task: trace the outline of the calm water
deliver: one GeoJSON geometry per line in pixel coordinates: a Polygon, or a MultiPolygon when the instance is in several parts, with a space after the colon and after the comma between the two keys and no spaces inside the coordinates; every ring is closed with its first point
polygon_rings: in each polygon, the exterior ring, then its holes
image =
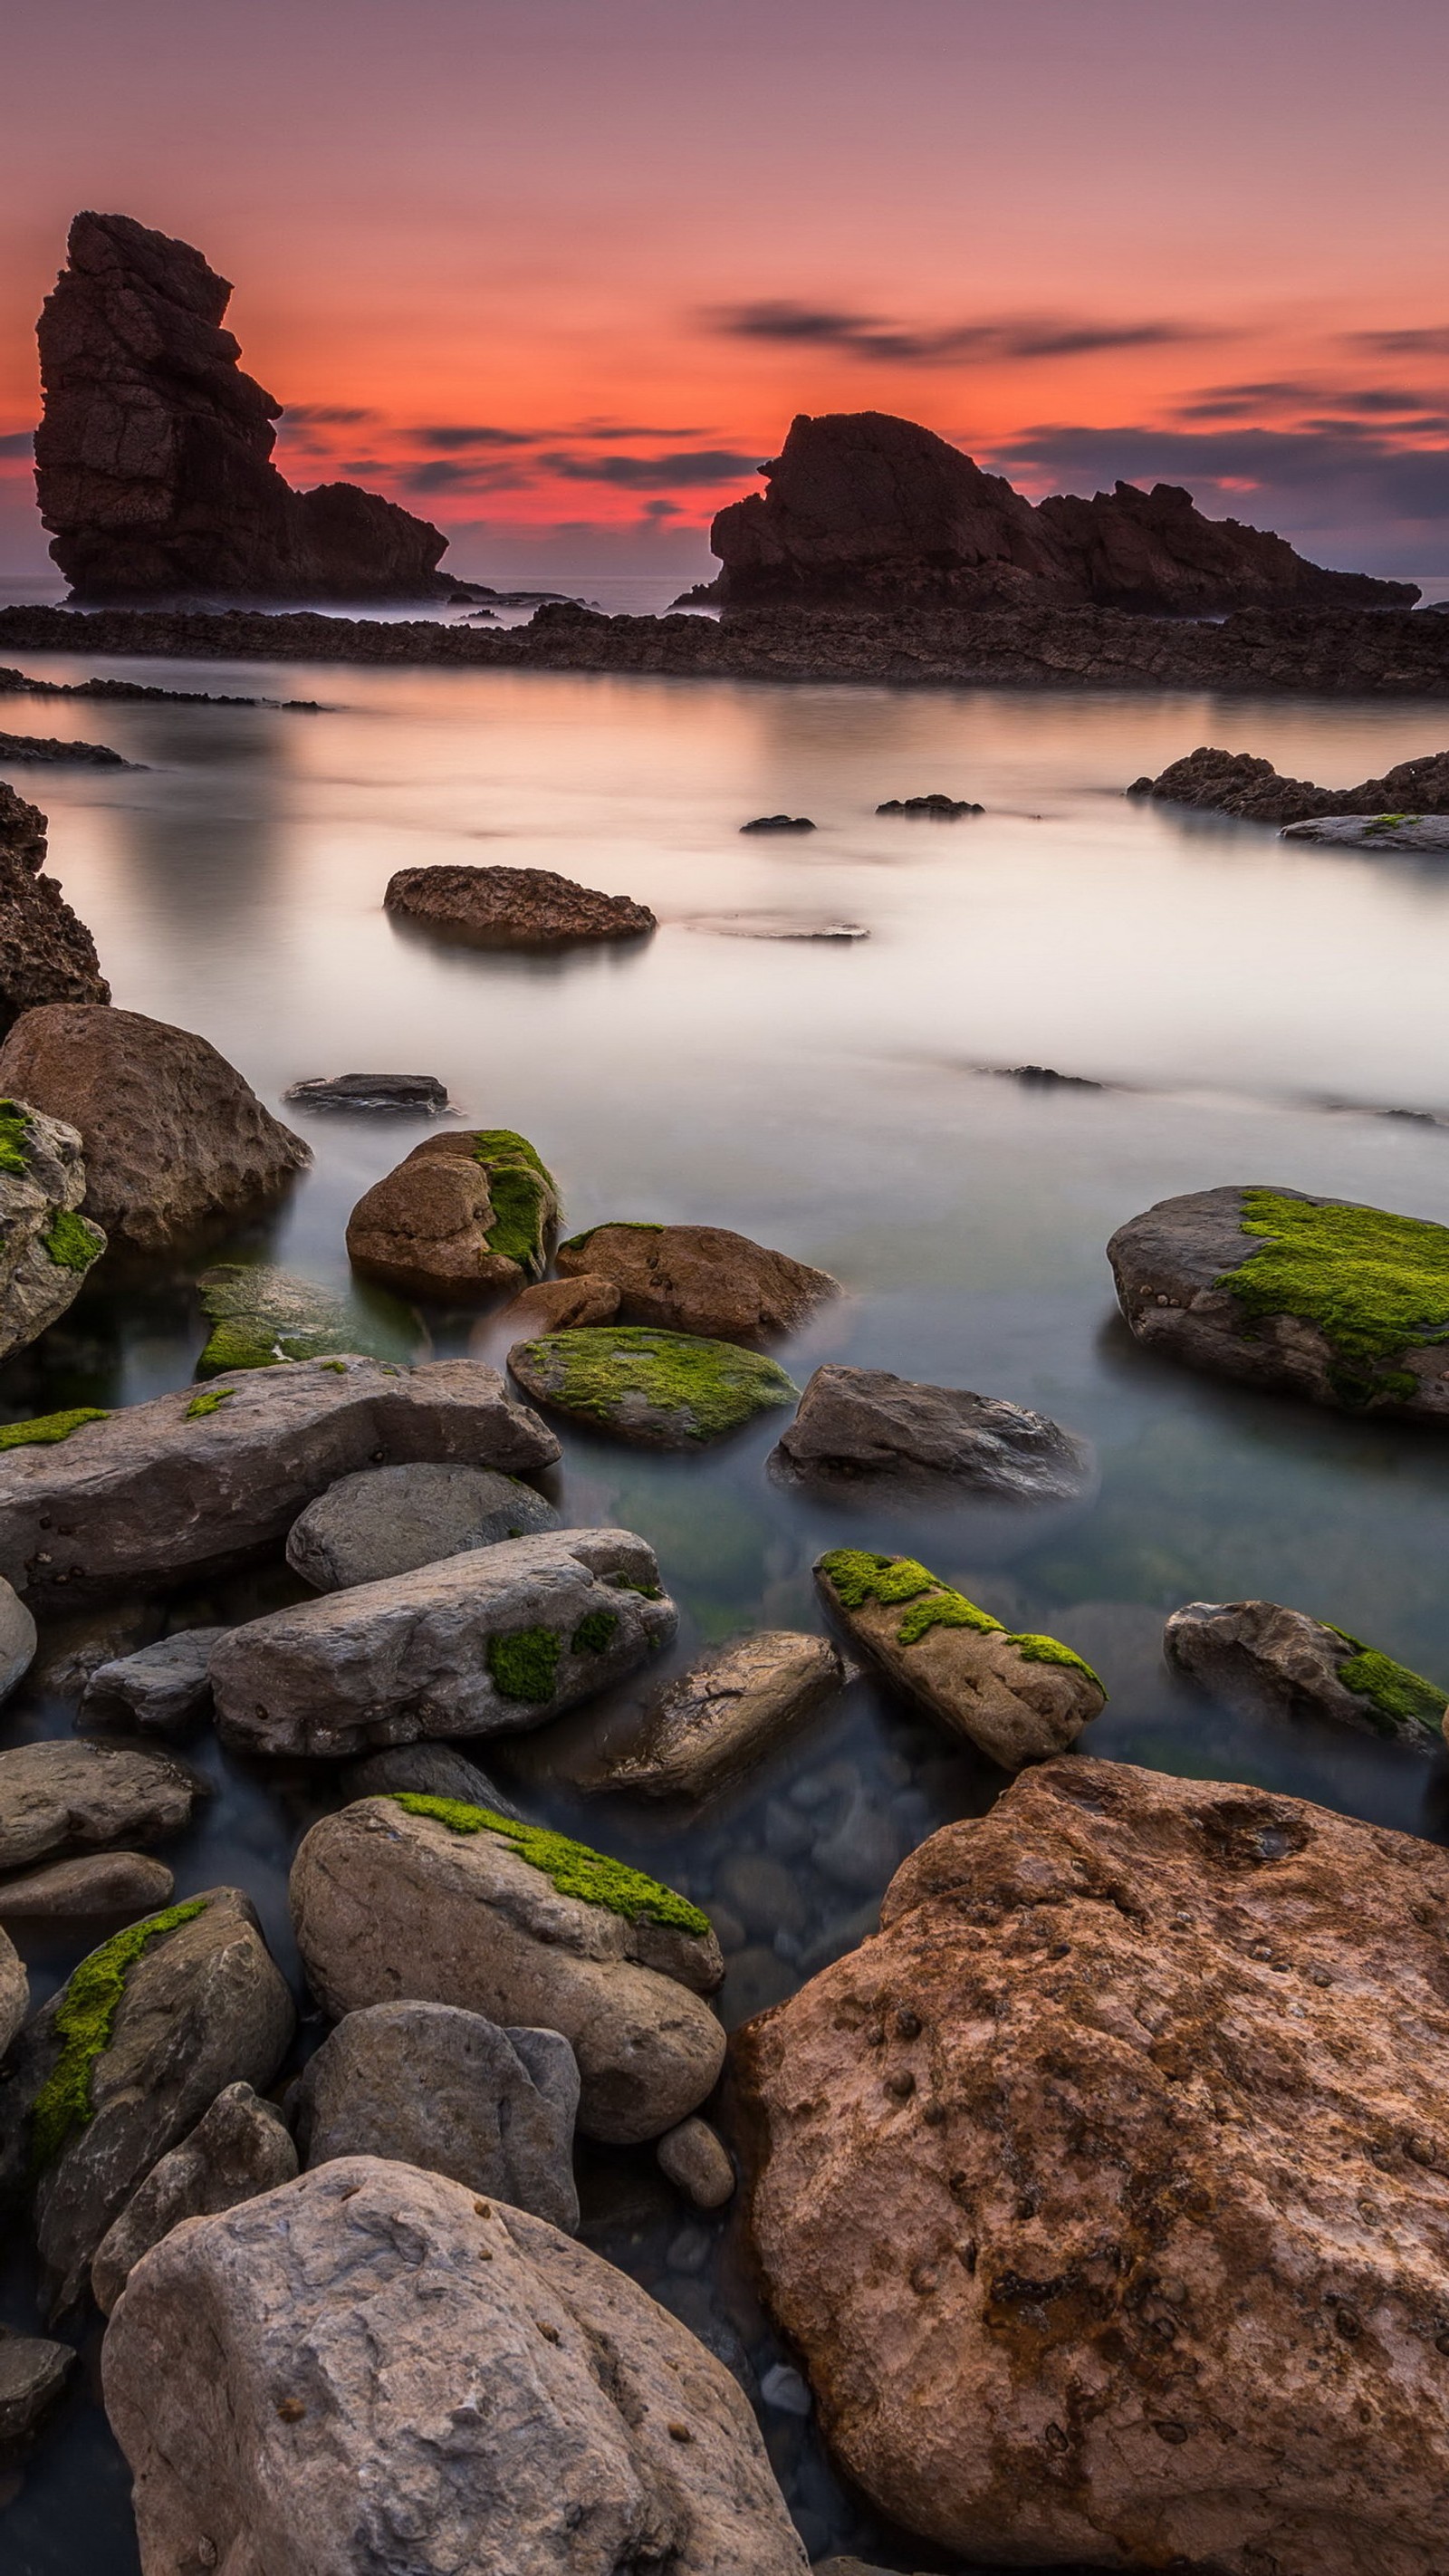
{"type": "MultiPolygon", "coordinates": [[[[684,1613],[680,1656],[750,1625],[814,1625],[810,1560],[844,1531],[917,1552],[1013,1625],[1051,1630],[1088,1653],[1113,1692],[1090,1749],[1188,1774],[1261,1780],[1440,1841],[1449,1838],[1448,1765],[1303,1724],[1249,1724],[1173,1687],[1157,1661],[1162,1615],[1184,1599],[1269,1595],[1324,1616],[1449,1680],[1449,1452],[1429,1434],[1328,1418],[1177,1374],[1140,1356],[1118,1324],[1102,1247],[1115,1225],[1159,1196],[1236,1179],[1339,1192],[1449,1223],[1449,1128],[1384,1112],[1448,1113],[1449,870],[1281,843],[1270,831],[1124,803],[1123,785],[1204,741],[1266,754],[1282,769],[1337,786],[1444,744],[1444,708],[736,685],[155,662],[104,666],[155,683],[323,699],[321,715],[0,700],[0,727],[105,740],[147,767],[136,774],[5,772],[51,812],[51,865],[95,935],[118,1002],[207,1034],[273,1104],[296,1078],[357,1068],[436,1072],[470,1122],[523,1129],[560,1177],[572,1227],[614,1216],[723,1222],[834,1271],[849,1293],[785,1358],[799,1380],[826,1355],[977,1388],[1044,1409],[1097,1442],[1104,1476],[1094,1504],[1044,1515],[840,1519],[768,1482],[769,1425],[708,1457],[655,1461],[567,1431],[558,1493],[569,1518],[625,1522],[651,1539],[684,1613]],[[394,930],[379,905],[394,867],[443,860],[543,865],[649,902],[663,926],[645,947],[541,963],[467,954],[394,930]],[[875,816],[881,799],[937,790],[981,800],[986,816],[948,826],[875,816]],[[855,944],[725,935],[750,926],[864,925],[855,944]],[[741,840],[740,823],[780,808],[816,818],[813,836],[741,840]],[[1038,1090],[1001,1074],[1043,1064],[1105,1087],[1038,1090]]],[[[864,1934],[900,1856],[934,1826],[989,1805],[1001,1775],[861,1682],[741,1792],[691,1821],[574,1797],[564,1776],[582,1721],[516,1745],[496,1766],[528,1808],[656,1870],[718,1912],[730,1961],[722,2008],[731,2023],[779,1997],[864,1934]]],[[[719,2350],[754,2393],[780,2358],[725,2227],[691,2221],[642,2157],[599,2158],[585,2177],[586,2232],[719,2350]]],[[[38,1349],[0,1370],[0,1410],[135,1401],[188,1380],[205,1333],[186,1279],[159,1273],[121,1293],[96,1287],[38,1349]]],[[[5,2563],[21,2576],[126,2576],[135,2566],[123,2467],[84,2388],[32,2463],[0,2489],[5,2563]]],[[[174,1861],[180,1890],[244,1883],[290,1968],[285,1877],[299,1835],[333,1798],[325,1774],[234,1765],[204,1735],[187,1749],[217,1791],[174,1861]]],[[[270,1231],[238,1246],[340,1285],[348,1209],[425,1130],[421,1122],[310,1119],[316,1163],[270,1231]]],[[[765,2435],[813,2555],[851,2546],[914,2569],[930,2552],[884,2533],[834,2482],[809,2424],[762,2400],[765,2435]]],[[[5,1742],[68,1729],[74,1627],[46,1635],[36,1675],[1,1720],[5,1742]]],[[[137,1643],[173,1620],[285,1598],[285,1578],[266,1574],[203,1603],[125,1605],[98,1624],[137,1643]]],[[[497,1354],[487,1319],[431,1314],[419,1348],[497,1354]]],[[[26,1938],[37,2002],[90,1943],[26,1938]]],[[[28,2323],[32,2289],[14,2268],[0,2314],[28,2323]]],[[[28,657],[36,675],[78,679],[100,665],[28,657]]]]}

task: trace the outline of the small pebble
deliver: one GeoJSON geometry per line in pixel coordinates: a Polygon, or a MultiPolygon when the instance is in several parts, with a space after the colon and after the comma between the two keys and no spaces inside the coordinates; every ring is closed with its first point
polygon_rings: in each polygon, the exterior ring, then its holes
{"type": "Polygon", "coordinates": [[[722,2141],[708,2123],[694,2114],[661,2137],[655,2151],[663,2174],[698,2208],[713,2209],[723,2206],[733,2195],[735,2188],[734,2168],[722,2141]]]}
{"type": "Polygon", "coordinates": [[[760,2383],[760,2392],[764,2403],[771,2409],[801,2418],[809,2417],[813,2408],[811,2394],[801,2374],[788,2364],[779,2363],[772,2366],[763,2376],[760,2383]]]}

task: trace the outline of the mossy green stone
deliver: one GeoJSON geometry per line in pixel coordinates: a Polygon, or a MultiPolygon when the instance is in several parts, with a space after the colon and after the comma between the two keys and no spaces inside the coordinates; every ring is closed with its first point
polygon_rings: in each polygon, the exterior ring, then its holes
{"type": "Polygon", "coordinates": [[[49,1229],[42,1239],[44,1249],[52,1265],[83,1274],[91,1268],[105,1247],[105,1236],[73,1209],[60,1209],[56,1214],[49,1229]]]}
{"type": "Polygon", "coordinates": [[[365,1300],[339,1297],[319,1286],[267,1265],[223,1264],[204,1274],[198,1285],[202,1306],[213,1328],[195,1370],[199,1378],[342,1353],[391,1359],[408,1358],[417,1344],[418,1328],[408,1309],[397,1301],[373,1293],[365,1300]]]}
{"type": "Polygon", "coordinates": [[[487,1649],[488,1669],[500,1696],[514,1701],[539,1704],[547,1702],[553,1695],[563,1643],[558,1633],[540,1625],[490,1637],[487,1649]]]}
{"type": "Polygon", "coordinates": [[[65,1440],[86,1424],[111,1418],[106,1408],[78,1407],[44,1416],[24,1420],[0,1427],[0,1451],[31,1445],[51,1445],[65,1440]]]}
{"type": "Polygon", "coordinates": [[[1406,1727],[1422,1730],[1437,1741],[1441,1736],[1449,1692],[1345,1631],[1333,1629],[1354,1652],[1338,1669],[1338,1682],[1366,1701],[1381,1723],[1380,1731],[1388,1735],[1399,1733],[1406,1727]]]}
{"type": "Polygon", "coordinates": [[[21,1105],[7,1098],[0,1100],[0,1172],[23,1176],[28,1170],[31,1131],[27,1114],[21,1105]]]}
{"type": "Polygon", "coordinates": [[[708,1938],[711,1928],[708,1917],[669,1887],[566,1836],[462,1802],[411,1792],[390,1793],[394,1802],[410,1814],[434,1819],[458,1834],[490,1833],[507,1842],[520,1858],[544,1874],[559,1893],[601,1906],[629,1920],[650,1922],[708,1938]]]}
{"type": "Polygon", "coordinates": [[[917,1560],[852,1549],[829,1551],[818,1560],[816,1572],[826,1582],[843,1609],[860,1609],[871,1603],[904,1608],[894,1641],[900,1648],[911,1648],[938,1627],[965,1629],[980,1634],[998,1634],[1027,1661],[1051,1663],[1081,1671],[1107,1697],[1098,1675],[1079,1655],[1058,1640],[1032,1632],[1012,1632],[961,1593],[943,1583],[917,1560]]]}
{"type": "Polygon", "coordinates": [[[1288,1315],[1316,1325],[1335,1355],[1334,1388],[1344,1403],[1364,1403],[1379,1395],[1408,1401],[1418,1390],[1414,1375],[1393,1365],[1408,1350],[1449,1339],[1449,1228],[1371,1208],[1332,1202],[1322,1205],[1256,1187],[1242,1196],[1242,1231],[1264,1239],[1242,1264],[1214,1283],[1230,1292],[1253,1321],[1288,1315]]]}
{"type": "Polygon", "coordinates": [[[82,1961],[73,1973],[56,2006],[52,2026],[62,2044],[59,2056],[31,2111],[31,2158],[33,2169],[42,2170],[60,2154],[73,2133],[92,2117],[91,2080],[93,2064],[107,2047],[130,1969],[153,1941],[206,1911],[206,1899],[194,1899],[168,1908],[124,1929],[82,1961]]]}
{"type": "Polygon", "coordinates": [[[762,1410],[792,1404],[800,1392],[777,1362],[733,1344],[641,1326],[607,1326],[572,1328],[519,1345],[510,1354],[510,1367],[530,1394],[572,1416],[648,1446],[687,1449],[704,1444],[742,1426],[762,1410]]]}
{"type": "Polygon", "coordinates": [[[550,1229],[557,1222],[558,1196],[555,1181],[534,1147],[514,1130],[479,1130],[473,1137],[473,1156],[486,1172],[494,1220],[486,1237],[488,1252],[516,1261],[530,1280],[541,1278],[547,1266],[550,1229]]]}

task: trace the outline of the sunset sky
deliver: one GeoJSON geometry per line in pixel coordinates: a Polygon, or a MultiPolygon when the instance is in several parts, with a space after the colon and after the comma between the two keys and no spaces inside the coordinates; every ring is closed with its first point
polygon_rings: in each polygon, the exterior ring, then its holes
{"type": "Polygon", "coordinates": [[[344,475],[385,490],[450,531],[454,569],[512,580],[567,569],[707,569],[707,520],[778,447],[793,412],[875,407],[924,421],[1037,496],[1129,479],[1186,481],[1209,511],[1280,528],[1319,559],[1386,572],[1449,575],[1449,181],[1444,144],[1449,15],[1439,0],[825,0],[187,0],[15,0],[5,42],[6,132],[0,218],[0,571],[44,569],[27,449],[38,406],[33,324],[78,206],[125,212],[193,242],[237,285],[229,317],[250,370],[288,405],[277,460],[298,484],[344,475]]]}

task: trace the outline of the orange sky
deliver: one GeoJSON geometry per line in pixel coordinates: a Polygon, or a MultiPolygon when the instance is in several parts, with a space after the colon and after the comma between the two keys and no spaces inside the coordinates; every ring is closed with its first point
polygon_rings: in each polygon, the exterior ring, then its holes
{"type": "Polygon", "coordinates": [[[61,0],[7,29],[7,132],[0,228],[0,569],[43,565],[23,443],[37,411],[32,324],[78,204],[123,211],[194,241],[238,285],[230,316],[249,368],[291,407],[278,459],[298,483],[350,471],[448,527],[457,569],[517,577],[562,557],[704,567],[707,518],[778,445],[793,411],[874,406],[926,421],[1034,492],[1166,475],[1191,484],[1207,508],[1282,527],[1320,556],[1373,569],[1449,574],[1449,322],[1443,137],[1449,13],[1422,0],[1198,0],[511,0],[61,0]]]}

